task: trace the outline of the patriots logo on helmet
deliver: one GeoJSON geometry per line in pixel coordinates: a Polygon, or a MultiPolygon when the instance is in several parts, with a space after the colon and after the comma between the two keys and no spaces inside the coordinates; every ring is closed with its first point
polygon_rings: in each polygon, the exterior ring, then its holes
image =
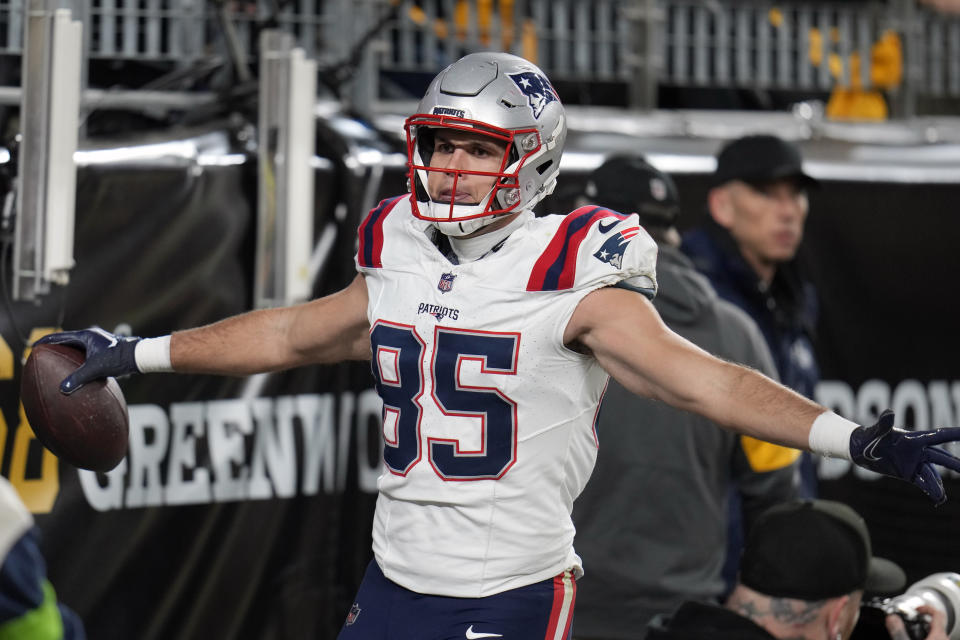
{"type": "Polygon", "coordinates": [[[639,226],[633,226],[622,230],[608,238],[603,244],[599,250],[593,254],[599,261],[611,264],[614,268],[619,269],[622,267],[622,259],[627,247],[632,239],[640,232],[639,226]]]}
{"type": "Polygon", "coordinates": [[[529,105],[535,118],[538,119],[550,102],[559,100],[552,86],[545,77],[537,73],[528,71],[508,75],[528,99],[529,105]]]}

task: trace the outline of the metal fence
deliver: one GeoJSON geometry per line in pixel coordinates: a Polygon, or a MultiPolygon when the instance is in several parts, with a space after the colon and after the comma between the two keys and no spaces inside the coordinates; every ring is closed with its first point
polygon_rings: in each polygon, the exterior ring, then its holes
{"type": "MultiPolygon", "coordinates": [[[[291,33],[310,57],[321,57],[343,52],[365,28],[370,19],[391,5],[387,0],[237,0],[208,3],[200,0],[51,0],[57,4],[72,9],[75,17],[84,22],[89,57],[111,59],[168,63],[186,65],[223,50],[221,19],[225,15],[238,36],[241,49],[249,54],[256,50],[260,27],[267,24],[291,33]]],[[[23,16],[25,0],[0,0],[0,54],[20,54],[23,42],[23,16]]]]}
{"type": "MultiPolygon", "coordinates": [[[[676,2],[669,13],[666,80],[672,84],[702,86],[711,85],[772,88],[827,89],[834,85],[836,73],[841,82],[849,82],[849,65],[841,64],[855,52],[863,59],[869,59],[871,47],[885,27],[886,16],[874,7],[863,7],[856,4],[824,4],[817,6],[796,3],[775,8],[752,5],[742,5],[719,11],[703,3],[676,2]],[[830,69],[831,54],[841,62],[840,68],[830,69]]],[[[868,87],[870,65],[861,65],[860,76],[864,85],[868,87]]]]}
{"type": "MultiPolygon", "coordinates": [[[[323,65],[344,59],[384,15],[390,18],[367,44],[372,66],[365,71],[433,72],[466,52],[491,48],[507,50],[536,60],[553,79],[633,82],[642,74],[662,83],[680,86],[818,90],[858,80],[868,87],[877,61],[875,47],[889,32],[902,37],[907,84],[914,93],[960,98],[960,20],[913,7],[912,0],[837,2],[762,2],[747,0],[411,0],[237,0],[206,3],[195,0],[73,0],[75,16],[84,21],[87,52],[91,59],[120,59],[186,65],[226,50],[222,20],[231,26],[243,56],[251,59],[260,25],[269,23],[294,34],[300,46],[323,65]]],[[[22,45],[23,0],[0,0],[0,54],[19,54],[22,45]]]]}
{"type": "Polygon", "coordinates": [[[940,19],[935,20],[928,17],[920,23],[921,32],[918,36],[919,41],[927,43],[923,50],[923,59],[918,62],[918,67],[922,70],[924,80],[923,85],[930,94],[936,96],[960,96],[960,18],[947,21],[940,19]]]}

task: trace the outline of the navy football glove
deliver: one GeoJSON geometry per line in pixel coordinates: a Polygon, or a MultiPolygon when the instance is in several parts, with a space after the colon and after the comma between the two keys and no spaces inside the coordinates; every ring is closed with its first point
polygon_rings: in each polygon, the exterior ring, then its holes
{"type": "Polygon", "coordinates": [[[34,344],[60,344],[80,349],[86,352],[85,362],[61,382],[60,391],[65,394],[71,394],[89,381],[110,377],[115,377],[139,372],[135,357],[135,347],[142,338],[117,336],[98,327],[93,327],[89,329],[48,334],[34,344]]]}
{"type": "Polygon", "coordinates": [[[940,475],[934,465],[940,465],[960,472],[960,459],[935,446],[941,444],[960,440],[960,428],[941,428],[929,431],[911,432],[893,427],[894,413],[887,409],[880,416],[877,423],[869,427],[859,426],[850,436],[850,451],[853,462],[862,467],[886,475],[902,479],[915,484],[938,505],[947,500],[940,475]]]}

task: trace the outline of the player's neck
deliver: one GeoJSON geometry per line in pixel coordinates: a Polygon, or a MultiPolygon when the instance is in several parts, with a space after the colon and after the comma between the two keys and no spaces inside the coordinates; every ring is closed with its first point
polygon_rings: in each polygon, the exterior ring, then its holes
{"type": "Polygon", "coordinates": [[[502,227],[494,228],[488,232],[469,238],[448,237],[450,244],[460,263],[475,261],[483,257],[512,233],[533,217],[533,213],[525,210],[502,227]]]}

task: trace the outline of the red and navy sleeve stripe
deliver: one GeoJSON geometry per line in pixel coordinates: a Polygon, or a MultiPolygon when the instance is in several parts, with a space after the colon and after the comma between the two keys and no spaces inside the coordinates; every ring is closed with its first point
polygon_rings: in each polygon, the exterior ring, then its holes
{"type": "Polygon", "coordinates": [[[596,206],[586,206],[578,209],[567,215],[550,242],[535,264],[528,282],[527,291],[554,291],[572,288],[576,274],[576,265],[579,247],[587,235],[591,226],[598,220],[607,217],[615,217],[622,220],[628,217],[605,208],[596,206]]]}
{"type": "Polygon", "coordinates": [[[360,267],[377,268],[382,268],[381,255],[384,241],[383,234],[383,224],[386,217],[389,213],[400,200],[408,196],[404,195],[383,200],[371,211],[360,225],[358,230],[359,240],[357,260],[360,267]]]}

